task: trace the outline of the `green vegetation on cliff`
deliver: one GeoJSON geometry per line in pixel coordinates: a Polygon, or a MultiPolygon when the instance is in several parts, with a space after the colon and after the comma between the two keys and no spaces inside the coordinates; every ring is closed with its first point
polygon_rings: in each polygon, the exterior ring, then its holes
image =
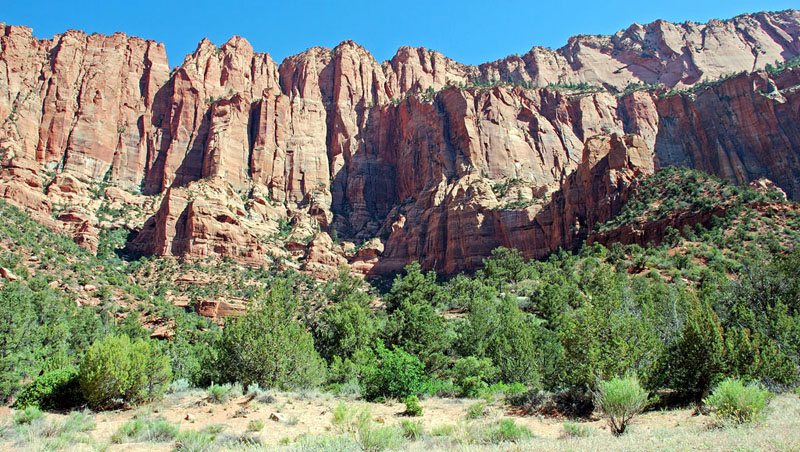
{"type": "MultiPolygon", "coordinates": [[[[204,386],[214,382],[288,388],[322,384],[333,391],[360,394],[369,399],[427,394],[475,396],[500,392],[520,404],[530,404],[540,390],[588,400],[600,382],[634,374],[646,390],[700,402],[716,384],[730,377],[759,382],[776,391],[797,386],[800,357],[800,216],[794,204],[693,171],[667,169],[642,182],[618,218],[597,227],[594,234],[607,234],[624,227],[642,227],[682,213],[716,212],[722,215],[677,230],[669,228],[660,244],[588,246],[576,252],[558,252],[546,260],[526,262],[516,250],[497,249],[474,276],[461,275],[444,282],[412,263],[384,294],[345,272],[323,285],[295,273],[244,267],[228,262],[184,263],[169,259],[120,260],[110,241],[97,258],[0,201],[2,265],[19,276],[17,281],[4,281],[0,294],[0,397],[9,402],[36,378],[61,369],[89,369],[99,358],[104,342],[128,336],[130,346],[164,356],[170,363],[165,369],[154,356],[150,372],[204,386]],[[224,319],[222,327],[196,314],[194,301],[223,294],[252,300],[244,317],[224,319]],[[203,275],[216,283],[181,286],[175,274],[203,275]],[[179,293],[190,302],[182,308],[165,298],[179,293]],[[160,343],[149,337],[156,330],[160,343]]],[[[146,392],[132,369],[135,397],[120,393],[98,397],[87,377],[80,380],[91,405],[146,400],[163,389],[150,386],[146,392]]]]}

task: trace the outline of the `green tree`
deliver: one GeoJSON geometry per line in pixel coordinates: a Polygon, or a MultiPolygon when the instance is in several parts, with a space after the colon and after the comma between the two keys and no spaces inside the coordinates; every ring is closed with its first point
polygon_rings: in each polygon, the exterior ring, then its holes
{"type": "Polygon", "coordinates": [[[628,279],[601,266],[585,273],[582,285],[587,294],[579,308],[565,311],[557,334],[564,349],[564,360],[561,366],[566,386],[592,388],[598,379],[607,379],[633,372],[645,377],[649,375],[663,345],[650,322],[635,301],[626,284],[628,279]]]}
{"type": "Polygon", "coordinates": [[[381,397],[393,397],[402,399],[410,395],[416,395],[421,392],[425,381],[424,365],[417,357],[406,352],[402,348],[394,347],[390,350],[379,342],[369,363],[362,370],[364,375],[362,381],[365,396],[369,401],[381,397]]]}
{"type": "Polygon", "coordinates": [[[527,384],[539,384],[540,373],[539,375],[540,343],[539,336],[541,324],[538,319],[520,310],[513,296],[508,295],[502,299],[497,307],[497,322],[498,328],[489,336],[487,345],[486,354],[498,369],[501,380],[507,382],[517,382],[527,384]]]}
{"type": "Polygon", "coordinates": [[[443,290],[436,284],[434,272],[423,274],[418,263],[415,262],[406,267],[407,275],[396,278],[386,300],[388,315],[385,333],[387,345],[399,347],[405,351],[419,357],[425,364],[428,371],[433,372],[443,367],[446,361],[444,353],[448,350],[453,338],[444,318],[435,311],[434,306],[443,296],[443,290]]]}
{"type": "Polygon", "coordinates": [[[677,341],[669,347],[657,373],[667,386],[677,390],[699,401],[704,397],[715,383],[722,380],[726,369],[726,350],[723,330],[716,315],[707,302],[695,301],[689,311],[686,323],[677,341]]]}
{"type": "Polygon", "coordinates": [[[455,384],[461,388],[461,393],[467,397],[477,397],[483,389],[487,388],[489,383],[493,382],[498,374],[498,370],[494,367],[490,359],[486,358],[479,359],[473,356],[469,356],[457,360],[450,372],[455,384]]]}
{"type": "Polygon", "coordinates": [[[126,335],[110,335],[90,346],[81,362],[79,370],[80,387],[90,406],[97,409],[107,408],[120,403],[136,404],[152,400],[162,395],[171,380],[172,375],[168,357],[162,351],[159,344],[151,340],[139,339],[133,342],[126,335]]]}
{"type": "Polygon", "coordinates": [[[544,332],[540,320],[520,310],[514,296],[508,295],[500,300],[486,292],[486,296],[473,298],[469,303],[466,318],[460,326],[458,334],[458,348],[463,356],[473,356],[477,358],[487,358],[497,369],[497,375],[504,382],[536,383],[539,379],[539,360],[543,358],[541,351],[541,339],[544,332]]]}
{"type": "Polygon", "coordinates": [[[323,309],[312,324],[312,330],[315,345],[321,356],[330,363],[335,356],[344,359],[350,358],[358,350],[372,345],[378,333],[376,320],[369,305],[371,300],[370,296],[362,290],[363,280],[343,270],[325,292],[332,304],[323,309]]]}
{"type": "Polygon", "coordinates": [[[19,283],[14,282],[8,284],[0,290],[0,399],[5,402],[21,388],[23,379],[31,377],[38,373],[40,364],[37,359],[37,349],[42,346],[41,338],[37,316],[30,299],[31,295],[24,286],[19,283]]]}
{"type": "Polygon", "coordinates": [[[523,257],[520,251],[516,249],[511,249],[499,247],[492,250],[490,258],[483,261],[483,267],[482,272],[483,276],[488,283],[501,290],[509,284],[516,290],[518,283],[528,276],[528,270],[523,257]]]}
{"type": "Polygon", "coordinates": [[[323,381],[325,374],[325,364],[314,348],[312,335],[294,318],[298,309],[298,303],[291,290],[282,283],[277,283],[272,286],[267,294],[261,296],[248,311],[246,315],[228,320],[219,339],[215,345],[215,367],[219,376],[223,382],[239,382],[246,386],[256,383],[265,388],[269,387],[290,388],[315,386],[323,381]]]}

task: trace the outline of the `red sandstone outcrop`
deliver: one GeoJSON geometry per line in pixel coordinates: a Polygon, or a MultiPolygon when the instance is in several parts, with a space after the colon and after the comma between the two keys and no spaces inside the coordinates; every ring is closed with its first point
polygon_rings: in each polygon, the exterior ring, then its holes
{"type": "Polygon", "coordinates": [[[706,24],[657,22],[633,26],[612,36],[577,36],[559,50],[535,48],[527,54],[477,66],[462,65],[430,50],[404,47],[389,61],[378,63],[367,50],[348,40],[333,49],[313,48],[276,64],[268,54],[256,53],[245,39],[236,36],[218,48],[206,39],[170,73],[163,45],[118,33],[108,36],[71,31],[48,40],[36,40],[29,28],[0,25],[0,137],[0,196],[73,234],[85,246],[95,249],[100,228],[142,229],[128,248],[137,253],[193,257],[226,256],[255,265],[289,257],[286,247],[304,263],[285,263],[322,276],[347,263],[363,275],[396,271],[414,259],[447,274],[476,267],[498,245],[517,247],[528,257],[540,257],[559,247],[577,246],[595,223],[617,213],[636,177],[665,165],[687,165],[744,183],[767,176],[794,199],[800,198],[800,70],[789,69],[776,76],[762,71],[739,75],[708,89],[671,95],[666,88],[680,88],[800,55],[800,12],[752,14],[706,24]],[[661,84],[662,90],[614,94],[632,83],[661,84]],[[347,251],[329,238],[333,233],[364,245],[357,252],[347,251]],[[607,88],[556,89],[532,88],[553,83],[563,85],[586,83],[607,88]],[[291,224],[289,237],[281,236],[280,224],[291,224]]]}
{"type": "Polygon", "coordinates": [[[38,221],[46,223],[50,220],[51,202],[43,193],[43,177],[39,174],[40,166],[34,162],[23,158],[14,158],[0,161],[0,196],[11,204],[32,214],[38,221]]]}

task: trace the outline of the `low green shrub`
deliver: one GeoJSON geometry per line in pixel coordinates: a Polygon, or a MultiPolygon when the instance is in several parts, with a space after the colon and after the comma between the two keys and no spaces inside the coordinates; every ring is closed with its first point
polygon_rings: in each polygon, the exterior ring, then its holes
{"type": "Polygon", "coordinates": [[[563,429],[563,437],[568,438],[586,438],[592,436],[594,432],[593,428],[587,425],[580,423],[568,421],[562,425],[563,429]]]}
{"type": "Polygon", "coordinates": [[[405,415],[415,417],[422,416],[423,412],[423,407],[420,405],[418,397],[415,395],[408,395],[404,400],[406,408],[404,412],[405,415]]]}
{"type": "Polygon", "coordinates": [[[248,423],[247,430],[249,432],[258,432],[262,430],[263,430],[265,425],[263,421],[259,420],[252,420],[248,423]]]}
{"type": "Polygon", "coordinates": [[[207,388],[207,392],[209,401],[219,404],[226,403],[231,397],[232,387],[230,384],[226,384],[222,385],[213,384],[207,388]]]}
{"type": "Polygon", "coordinates": [[[517,425],[513,419],[503,419],[493,425],[488,426],[484,432],[485,440],[493,444],[505,442],[517,442],[523,439],[529,438],[533,436],[530,430],[524,426],[517,425]]]}
{"type": "Polygon", "coordinates": [[[355,418],[355,412],[352,407],[341,401],[334,409],[332,415],[332,423],[334,430],[340,433],[350,433],[355,431],[355,423],[353,422],[355,418]]]}
{"type": "Polygon", "coordinates": [[[431,429],[431,435],[435,437],[445,437],[452,436],[455,432],[455,427],[452,425],[440,425],[431,429]]]}
{"type": "Polygon", "coordinates": [[[469,406],[467,410],[466,418],[470,420],[475,419],[482,417],[486,415],[488,411],[488,407],[486,403],[482,401],[479,401],[469,406]]]}
{"type": "Polygon", "coordinates": [[[648,399],[648,392],[641,387],[638,378],[634,377],[615,378],[609,381],[599,381],[595,396],[597,405],[608,418],[612,434],[617,435],[622,435],[633,419],[637,415],[646,407],[648,399]]]}
{"type": "Polygon", "coordinates": [[[128,442],[168,442],[173,440],[177,437],[179,432],[178,427],[161,417],[154,418],[147,416],[142,417],[135,417],[118,428],[111,438],[112,442],[118,444],[128,442]]]}
{"type": "Polygon", "coordinates": [[[30,406],[19,412],[14,413],[13,418],[14,423],[18,425],[29,425],[38,419],[42,418],[44,414],[38,407],[34,406],[30,406]]]}
{"type": "Polygon", "coordinates": [[[359,414],[356,420],[355,439],[363,451],[374,451],[393,450],[398,448],[403,442],[403,434],[396,426],[389,426],[379,425],[372,420],[371,414],[368,409],[364,409],[359,414]]]}
{"type": "Polygon", "coordinates": [[[209,424],[202,429],[202,432],[214,435],[218,434],[224,431],[228,428],[228,426],[224,424],[209,424]]]}
{"type": "Polygon", "coordinates": [[[762,415],[773,396],[769,391],[754,383],[746,385],[740,379],[730,378],[721,382],[704,401],[710,408],[712,413],[719,419],[725,422],[733,422],[738,424],[750,422],[757,419],[762,415]]]}
{"type": "Polygon", "coordinates": [[[424,436],[424,429],[423,425],[421,421],[417,421],[403,420],[400,425],[400,426],[403,431],[403,436],[408,439],[413,440],[417,440],[424,436]]]}
{"type": "Polygon", "coordinates": [[[180,433],[175,443],[175,449],[184,452],[210,452],[216,450],[214,443],[217,435],[190,430],[187,430],[180,433]]]}
{"type": "Polygon", "coordinates": [[[38,377],[24,388],[15,402],[14,407],[23,408],[34,406],[44,410],[62,410],[76,407],[82,404],[84,400],[81,392],[77,368],[68,368],[55,370],[44,374],[38,377]]]}
{"type": "Polygon", "coordinates": [[[181,394],[190,391],[192,387],[191,383],[186,379],[180,378],[182,379],[175,380],[171,382],[167,390],[167,393],[172,394],[181,394]]]}

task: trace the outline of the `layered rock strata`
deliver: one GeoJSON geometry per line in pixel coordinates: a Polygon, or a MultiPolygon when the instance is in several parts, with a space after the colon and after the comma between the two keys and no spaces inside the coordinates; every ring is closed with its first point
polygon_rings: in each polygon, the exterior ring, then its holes
{"type": "Polygon", "coordinates": [[[368,276],[395,271],[414,260],[446,274],[472,269],[496,246],[514,246],[531,258],[580,243],[593,224],[617,213],[636,177],[666,165],[687,165],[744,183],[766,176],[794,199],[800,199],[800,70],[761,71],[766,65],[800,56],[800,12],[755,13],[706,24],[657,22],[633,26],[612,36],[577,36],[559,50],[534,48],[527,54],[477,66],[465,66],[424,48],[401,48],[391,60],[379,63],[364,49],[349,40],[332,49],[314,48],[278,63],[237,36],[218,48],[206,39],[175,69],[170,70],[163,45],[119,34],[108,36],[71,31],[48,40],[36,40],[29,28],[0,25],[0,188],[1,196],[76,235],[88,248],[96,248],[99,229],[123,226],[139,232],[128,245],[130,252],[200,258],[223,255],[251,264],[295,259],[300,268],[323,277],[345,264],[368,276]],[[130,209],[124,220],[96,214],[103,205],[115,215],[130,209]],[[701,90],[697,84],[742,72],[701,90]]]}

